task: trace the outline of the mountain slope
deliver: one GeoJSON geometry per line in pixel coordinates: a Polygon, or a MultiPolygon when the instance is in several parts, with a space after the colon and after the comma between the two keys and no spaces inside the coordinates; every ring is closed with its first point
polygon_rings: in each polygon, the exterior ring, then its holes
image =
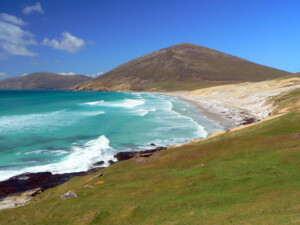
{"type": "Polygon", "coordinates": [[[290,73],[283,71],[253,63],[246,60],[223,53],[209,48],[187,43],[183,43],[156,51],[137,58],[121,65],[101,76],[95,79],[75,87],[73,89],[82,90],[130,90],[137,91],[148,90],[152,91],[163,90],[179,90],[196,89],[205,86],[215,85],[219,83],[232,83],[250,81],[259,81],[284,76],[290,73]]]}
{"type": "Polygon", "coordinates": [[[42,72],[39,72],[21,77],[5,79],[6,80],[0,80],[0,89],[68,89],[74,86],[87,81],[92,79],[91,78],[86,76],[80,75],[63,75],[52,73],[42,72]]]}

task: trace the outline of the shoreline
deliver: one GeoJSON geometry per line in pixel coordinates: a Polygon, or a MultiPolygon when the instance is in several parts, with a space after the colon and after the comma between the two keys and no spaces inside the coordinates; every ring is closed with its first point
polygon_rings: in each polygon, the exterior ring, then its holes
{"type": "MultiPolygon", "coordinates": [[[[283,81],[267,81],[255,83],[245,83],[233,85],[226,85],[224,90],[224,86],[202,89],[194,91],[161,92],[143,92],[146,93],[156,94],[174,97],[190,104],[199,109],[204,115],[220,124],[225,129],[213,133],[203,139],[195,139],[186,143],[169,146],[167,149],[211,138],[222,134],[226,132],[238,130],[252,125],[272,118],[271,113],[274,109],[273,104],[274,101],[268,102],[271,97],[280,95],[287,92],[300,87],[300,78],[291,78],[283,81]],[[266,87],[265,82],[270,82],[263,92],[261,89],[263,83],[266,87]],[[292,80],[297,85],[291,85],[292,80]],[[239,95],[235,92],[240,92],[239,95]]],[[[16,196],[5,195],[7,196],[0,196],[0,210],[4,209],[1,205],[5,199],[16,196]]],[[[12,208],[26,204],[34,197],[32,196],[24,203],[11,205],[5,208],[12,208]]],[[[25,192],[18,192],[20,198],[23,202],[22,194],[25,192]]],[[[154,152],[150,154],[146,153],[144,157],[150,157],[154,152]]],[[[67,181],[67,180],[53,186],[54,187],[67,181]]],[[[138,151],[126,152],[131,154],[138,151]]],[[[57,175],[67,175],[65,174],[54,174],[57,175]]],[[[83,173],[88,173],[88,171],[84,171],[83,173]]],[[[12,201],[16,201],[14,197],[12,201]]],[[[24,174],[18,175],[23,176],[24,174]]]]}
{"type": "Polygon", "coordinates": [[[260,119],[255,117],[248,114],[245,114],[243,110],[235,109],[224,105],[216,106],[208,102],[202,102],[198,99],[187,96],[190,92],[181,91],[177,92],[155,92],[155,94],[163,95],[176,98],[189,104],[195,107],[201,111],[207,118],[212,120],[220,125],[224,130],[229,130],[241,126],[260,121],[260,119]]]}
{"type": "MultiPolygon", "coordinates": [[[[97,167],[96,165],[87,171],[78,172],[74,173],[56,174],[52,174],[51,172],[47,172],[25,173],[14,176],[0,182],[0,209],[11,208],[27,204],[33,197],[42,192],[46,190],[57,186],[66,182],[76,176],[82,176],[92,174],[97,172],[102,169],[107,167],[97,167]]],[[[204,140],[214,133],[221,132],[227,127],[230,121],[220,115],[214,113],[210,113],[209,111],[192,100],[179,96],[171,95],[168,93],[154,93],[160,95],[165,95],[177,98],[178,100],[186,102],[192,106],[196,108],[208,118],[221,125],[222,130],[214,132],[205,138],[197,138],[181,144],[175,144],[167,147],[163,147],[159,146],[148,150],[133,150],[129,152],[119,152],[114,156],[117,160],[117,162],[129,159],[135,157],[148,157],[158,150],[155,149],[160,149],[159,151],[174,147],[174,146],[187,144],[202,139],[204,140]]],[[[110,162],[109,166],[116,162],[110,162]]],[[[152,144],[152,147],[157,145],[152,144]]]]}
{"type": "MultiPolygon", "coordinates": [[[[149,92],[149,94],[165,95],[166,96],[174,97],[179,100],[187,103],[200,111],[205,115],[209,115],[208,118],[220,124],[223,124],[223,126],[221,125],[222,128],[224,128],[224,124],[225,124],[229,123],[226,119],[214,113],[210,113],[208,110],[203,107],[202,107],[195,102],[193,102],[193,100],[182,97],[181,96],[171,95],[168,93],[159,93],[149,92]]],[[[26,174],[31,174],[51,172],[49,171],[42,171],[38,172],[24,172],[20,174],[14,175],[4,180],[0,180],[0,184],[9,180],[12,178],[17,177],[21,177],[25,175],[26,174]]],[[[52,175],[62,175],[67,174],[84,173],[89,171],[89,170],[97,168],[98,167],[92,167],[92,168],[86,171],[75,172],[65,173],[56,173],[52,175]]],[[[161,147],[170,147],[179,143],[175,143],[170,145],[160,146],[161,147]]],[[[144,149],[132,149],[132,151],[143,151],[144,149]]],[[[200,138],[195,138],[185,142],[186,143],[200,138]]],[[[1,198],[1,187],[0,185],[0,200],[1,198]]],[[[146,92],[137,92],[140,93],[148,93],[146,92]]],[[[146,146],[145,149],[148,149],[146,146]]],[[[150,151],[152,149],[150,148],[149,148],[150,151]]],[[[180,143],[180,144],[184,144],[184,143],[180,143]]],[[[108,164],[109,166],[109,161],[108,164]]]]}

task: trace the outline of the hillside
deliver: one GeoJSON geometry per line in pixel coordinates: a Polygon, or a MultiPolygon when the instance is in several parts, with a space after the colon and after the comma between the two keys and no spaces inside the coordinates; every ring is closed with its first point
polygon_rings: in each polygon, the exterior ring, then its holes
{"type": "Polygon", "coordinates": [[[63,75],[52,73],[42,72],[39,72],[20,77],[15,78],[11,78],[3,80],[0,80],[0,89],[68,89],[75,85],[91,80],[91,78],[86,76],[80,75],[63,75]]]}
{"type": "Polygon", "coordinates": [[[299,224],[300,172],[299,168],[300,160],[300,143],[299,136],[300,126],[299,101],[300,91],[298,89],[276,98],[275,103],[280,110],[284,110],[287,114],[238,130],[229,132],[204,140],[169,149],[144,158],[139,157],[117,163],[97,173],[102,176],[92,175],[74,178],[67,183],[46,191],[34,198],[31,204],[22,207],[0,211],[0,224],[198,224],[291,224],[299,224]],[[68,191],[77,193],[77,197],[60,200],[60,196],[68,191]]]}
{"type": "Polygon", "coordinates": [[[190,90],[227,83],[233,83],[251,81],[261,81],[284,76],[290,73],[283,71],[253,63],[246,60],[204,47],[188,43],[184,43],[156,51],[137,58],[121,65],[101,76],[95,79],[75,87],[76,90],[98,90],[153,91],[190,90]]]}

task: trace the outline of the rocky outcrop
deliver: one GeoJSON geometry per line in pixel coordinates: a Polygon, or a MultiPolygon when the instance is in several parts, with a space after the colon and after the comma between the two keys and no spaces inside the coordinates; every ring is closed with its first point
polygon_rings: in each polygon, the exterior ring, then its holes
{"type": "Polygon", "coordinates": [[[157,148],[149,150],[141,151],[134,151],[120,152],[113,156],[119,161],[121,161],[130,159],[136,157],[149,157],[156,152],[161,151],[167,149],[166,147],[157,147],[157,148]]]}
{"type": "Polygon", "coordinates": [[[79,176],[91,174],[98,171],[104,167],[97,167],[99,168],[94,168],[86,172],[73,173],[59,174],[53,174],[50,172],[28,173],[13,177],[5,181],[0,182],[0,200],[7,196],[12,194],[21,193],[38,188],[42,191],[56,186],[65,182],[69,180],[75,176],[79,176]]]}

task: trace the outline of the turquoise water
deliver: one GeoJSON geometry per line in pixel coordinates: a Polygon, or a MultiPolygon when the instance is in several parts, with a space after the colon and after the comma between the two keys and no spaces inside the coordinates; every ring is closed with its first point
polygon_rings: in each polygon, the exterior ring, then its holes
{"type": "Polygon", "coordinates": [[[62,173],[86,171],[92,167],[94,163],[103,160],[107,166],[109,160],[114,160],[113,155],[118,152],[123,151],[149,149],[151,143],[161,146],[167,146],[178,143],[183,143],[196,138],[206,137],[209,133],[222,129],[218,124],[208,119],[197,109],[175,98],[165,96],[143,93],[103,92],[41,91],[0,91],[0,180],[4,180],[16,175],[28,172],[36,172],[49,171],[55,173],[62,173]]]}

